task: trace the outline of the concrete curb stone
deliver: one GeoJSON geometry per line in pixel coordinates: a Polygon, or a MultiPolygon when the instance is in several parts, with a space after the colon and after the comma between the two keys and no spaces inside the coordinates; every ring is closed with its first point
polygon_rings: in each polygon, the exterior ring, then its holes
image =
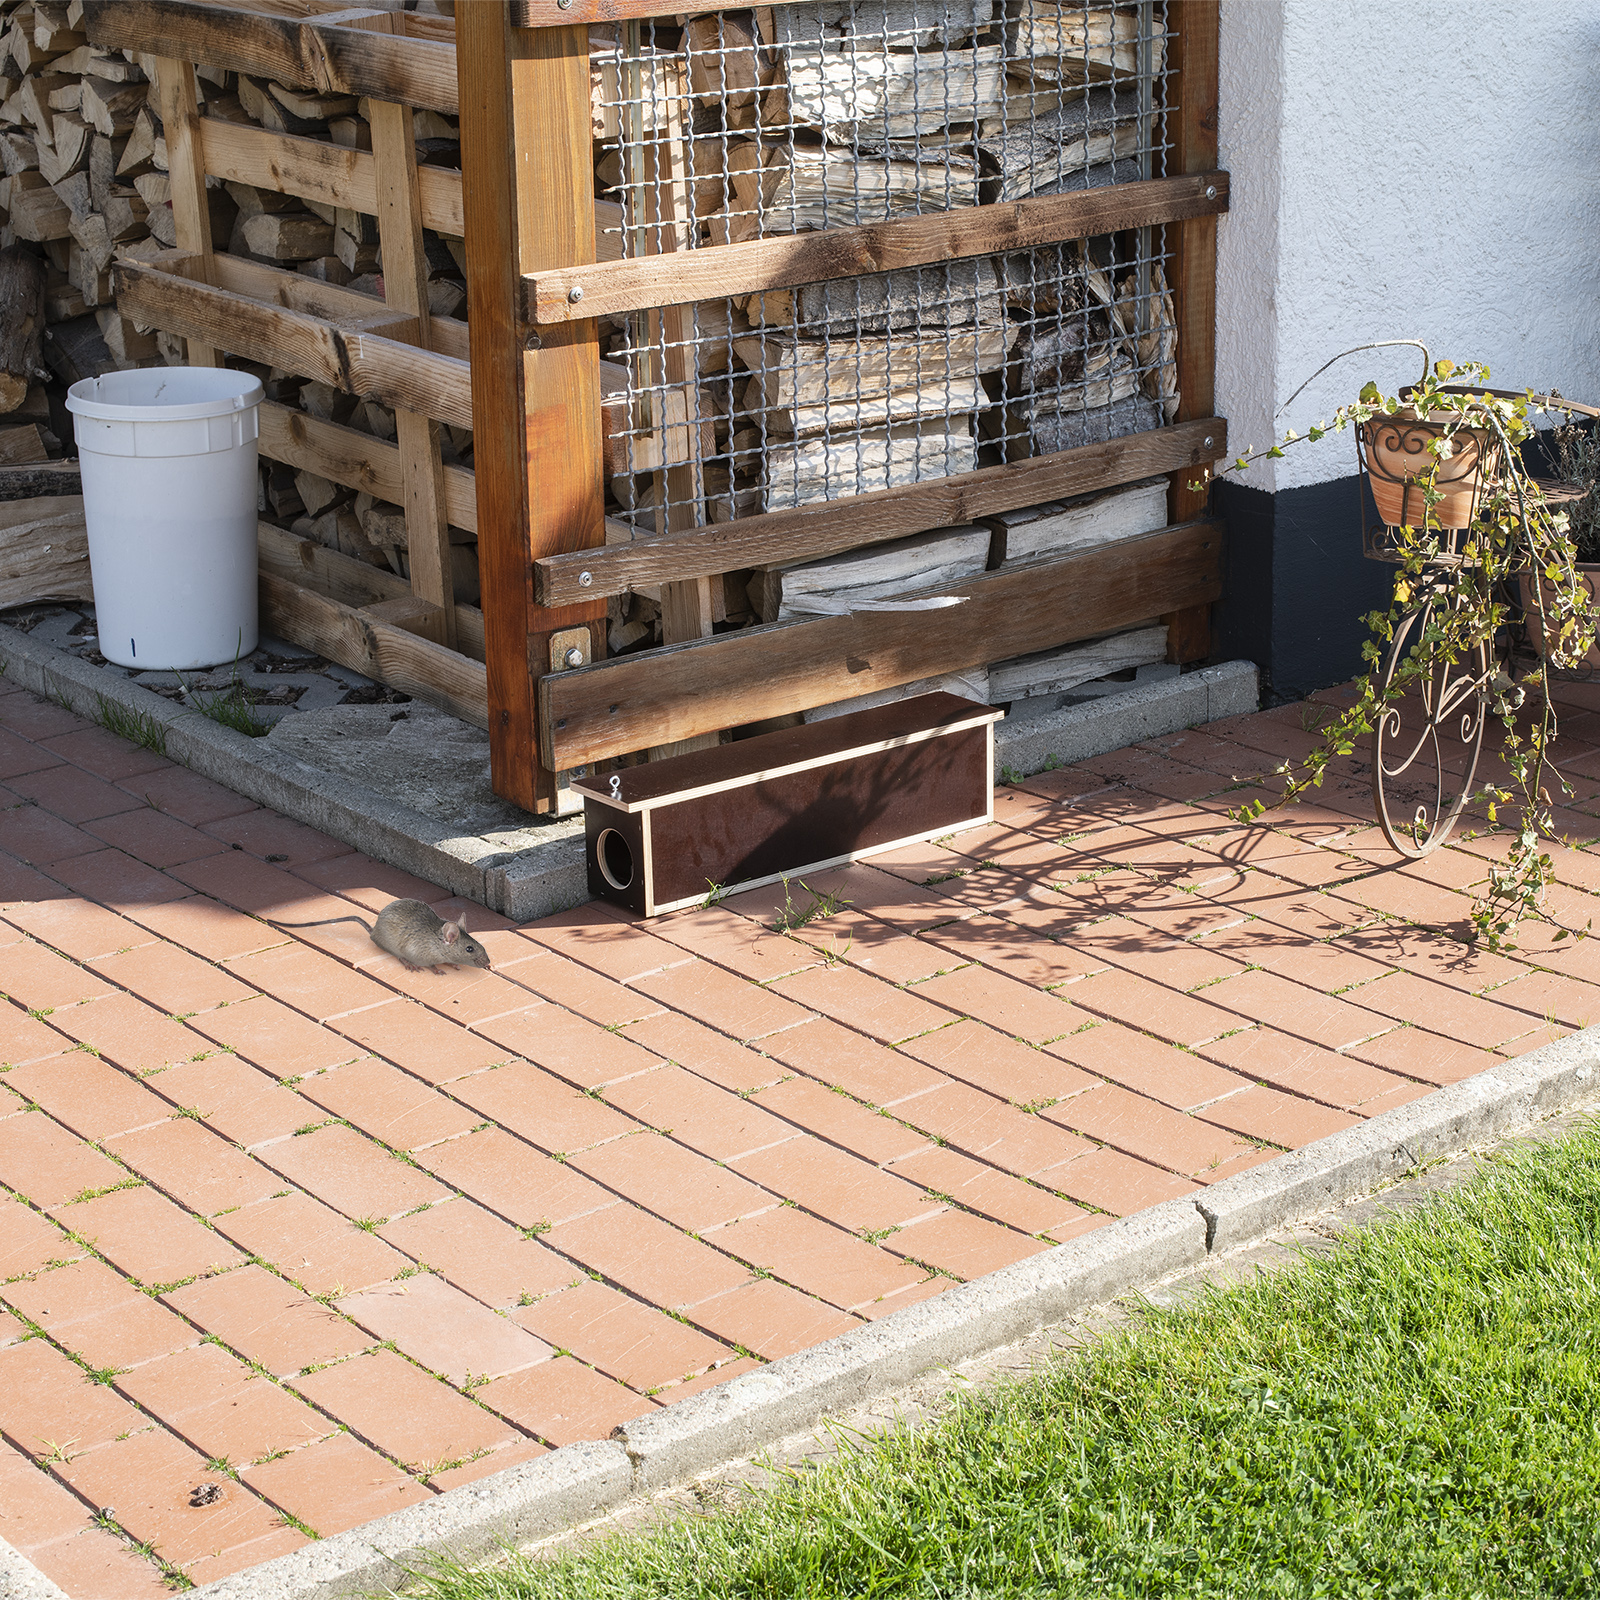
{"type": "Polygon", "coordinates": [[[1197,1210],[1206,1220],[1210,1253],[1224,1253],[1283,1224],[1384,1186],[1425,1160],[1456,1151],[1567,1108],[1600,1090],[1600,1026],[1559,1040],[1251,1170],[1215,1184],[1193,1200],[1197,1210]]]}
{"type": "Polygon", "coordinates": [[[207,1600],[332,1600],[401,1584],[410,1570],[433,1554],[448,1553],[462,1562],[490,1557],[507,1543],[535,1540],[588,1520],[631,1496],[633,1490],[631,1465],[621,1445],[607,1441],[568,1444],[544,1456],[459,1488],[191,1591],[207,1600]]]}
{"type": "Polygon", "coordinates": [[[1195,1264],[1205,1256],[1205,1227],[1189,1200],[1175,1198],[911,1306],[813,1348],[779,1359],[757,1371],[621,1426],[617,1432],[634,1464],[637,1490],[649,1493],[761,1448],[874,1395],[909,1383],[931,1370],[1013,1342],[1081,1308],[1114,1298],[1129,1288],[1195,1264]]]}

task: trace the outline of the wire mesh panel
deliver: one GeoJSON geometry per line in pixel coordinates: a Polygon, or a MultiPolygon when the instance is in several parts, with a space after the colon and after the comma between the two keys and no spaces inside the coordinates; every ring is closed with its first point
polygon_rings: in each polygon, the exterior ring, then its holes
{"type": "MultiPolygon", "coordinates": [[[[645,256],[903,218],[1166,175],[1167,35],[1165,5],[1083,6],[1040,0],[815,0],[703,15],[678,26],[647,20],[591,28],[591,76],[602,257],[645,256]]],[[[614,378],[607,409],[608,463],[615,512],[645,531],[671,530],[913,483],[1157,427],[1177,412],[1176,337],[1161,228],[633,314],[601,328],[614,378]]]]}

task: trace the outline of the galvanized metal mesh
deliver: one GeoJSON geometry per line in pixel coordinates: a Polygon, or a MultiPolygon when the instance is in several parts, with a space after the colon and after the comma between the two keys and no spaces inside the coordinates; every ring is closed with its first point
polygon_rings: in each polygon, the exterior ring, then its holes
{"type": "MultiPolygon", "coordinates": [[[[600,258],[650,256],[1164,176],[1168,146],[1168,25],[1162,0],[1115,6],[1058,4],[1048,0],[811,0],[796,4],[592,28],[591,63],[600,258]]],[[[1157,228],[646,313],[604,326],[609,480],[616,513],[646,531],[666,531],[936,478],[1159,426],[1176,412],[1176,340],[1163,231],[1157,228]]]]}

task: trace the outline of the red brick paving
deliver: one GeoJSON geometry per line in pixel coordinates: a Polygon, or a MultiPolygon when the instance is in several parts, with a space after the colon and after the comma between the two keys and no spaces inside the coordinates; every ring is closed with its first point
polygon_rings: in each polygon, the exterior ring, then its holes
{"type": "MultiPolygon", "coordinates": [[[[646,926],[594,904],[521,928],[468,905],[497,970],[409,973],[370,944],[362,924],[396,896],[458,908],[453,898],[16,690],[0,689],[0,1534],[80,1600],[167,1594],[170,1572],[204,1582],[579,1439],[1174,1195],[1181,1195],[1478,1071],[1600,1016],[1600,956],[1532,928],[1520,952],[1481,954],[1463,942],[1471,886],[1500,842],[1466,835],[1418,866],[1390,859],[1358,784],[1330,780],[1311,805],[1246,829],[1228,821],[1228,782],[1305,743],[1297,708],[1170,736],[1000,791],[994,827],[807,879],[839,909],[782,932],[783,891],[768,888],[646,926]],[[199,1481],[223,1485],[217,1506],[188,1504],[199,1481]]],[[[1561,849],[1553,899],[1569,920],[1595,914],[1600,868],[1583,849],[1561,849]]],[[[1600,717],[1566,723],[1578,770],[1600,765],[1600,717]]],[[[1593,840],[1600,785],[1589,781],[1566,821],[1578,845],[1593,840]]]]}

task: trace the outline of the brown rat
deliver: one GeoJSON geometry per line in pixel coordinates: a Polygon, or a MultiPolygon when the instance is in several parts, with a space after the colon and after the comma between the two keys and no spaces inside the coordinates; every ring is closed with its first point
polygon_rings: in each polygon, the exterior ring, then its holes
{"type": "Polygon", "coordinates": [[[464,915],[456,922],[444,921],[426,904],[413,898],[393,901],[380,912],[370,932],[373,942],[414,970],[428,967],[439,973],[449,964],[487,969],[491,964],[486,949],[466,933],[464,915]]]}
{"type": "MultiPolygon", "coordinates": [[[[428,968],[441,973],[450,965],[490,969],[490,960],[485,947],[466,933],[464,913],[455,923],[443,920],[426,903],[413,899],[391,901],[379,914],[372,926],[354,915],[325,921],[355,921],[367,930],[374,943],[412,970],[428,968]]],[[[282,923],[284,927],[306,927],[326,925],[321,921],[303,924],[282,923]]]]}

